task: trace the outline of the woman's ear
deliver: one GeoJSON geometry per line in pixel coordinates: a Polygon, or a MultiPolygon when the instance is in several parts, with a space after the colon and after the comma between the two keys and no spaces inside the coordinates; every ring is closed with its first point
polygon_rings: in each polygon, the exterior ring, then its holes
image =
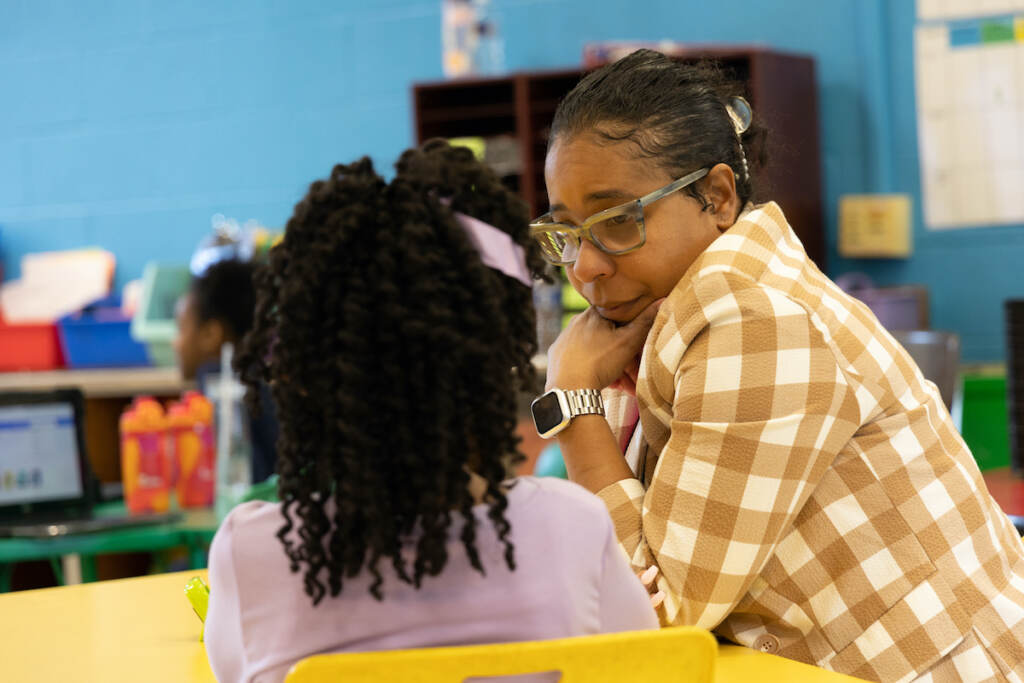
{"type": "Polygon", "coordinates": [[[736,188],[735,176],[731,167],[723,163],[717,163],[709,172],[705,179],[705,185],[704,194],[707,200],[712,206],[711,213],[719,231],[723,232],[733,225],[740,212],[739,200],[736,188]]]}

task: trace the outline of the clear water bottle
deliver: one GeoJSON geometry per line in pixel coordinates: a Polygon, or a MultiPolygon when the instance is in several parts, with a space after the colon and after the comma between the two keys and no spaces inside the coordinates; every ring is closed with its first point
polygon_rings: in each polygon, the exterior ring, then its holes
{"type": "Polygon", "coordinates": [[[214,404],[216,435],[216,486],[215,511],[218,521],[223,520],[233,507],[241,501],[251,486],[251,437],[249,433],[244,402],[245,389],[232,371],[233,344],[225,343],[221,350],[221,373],[207,385],[207,391],[214,404]]]}
{"type": "Polygon", "coordinates": [[[536,313],[538,348],[539,353],[546,354],[548,349],[557,338],[561,330],[562,311],[561,282],[556,275],[551,284],[537,279],[533,287],[533,300],[536,313]]]}

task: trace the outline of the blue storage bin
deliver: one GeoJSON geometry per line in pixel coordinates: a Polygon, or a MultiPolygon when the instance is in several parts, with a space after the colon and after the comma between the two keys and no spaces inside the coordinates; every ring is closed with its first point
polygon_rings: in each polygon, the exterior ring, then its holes
{"type": "Polygon", "coordinates": [[[123,315],[120,308],[120,297],[112,296],[94,302],[80,312],[63,317],[58,322],[59,339],[69,368],[119,367],[149,365],[150,361],[145,345],[134,340],[131,335],[131,318],[123,315]]]}

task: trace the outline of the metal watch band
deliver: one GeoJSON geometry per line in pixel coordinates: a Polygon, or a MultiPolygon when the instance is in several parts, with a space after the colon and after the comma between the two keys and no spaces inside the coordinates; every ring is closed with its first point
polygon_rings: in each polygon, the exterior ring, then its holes
{"type": "Polygon", "coordinates": [[[600,390],[590,389],[574,390],[564,391],[568,403],[570,408],[570,417],[576,417],[582,415],[592,414],[605,415],[605,411],[600,390]]]}

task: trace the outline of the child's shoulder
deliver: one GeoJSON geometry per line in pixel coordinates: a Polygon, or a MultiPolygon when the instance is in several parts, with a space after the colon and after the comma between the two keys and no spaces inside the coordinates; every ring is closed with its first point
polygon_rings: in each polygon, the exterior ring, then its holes
{"type": "Polygon", "coordinates": [[[284,523],[280,504],[261,501],[252,501],[235,506],[220,524],[210,546],[209,561],[211,576],[215,582],[228,577],[237,584],[244,577],[252,578],[252,567],[259,567],[262,574],[268,576],[279,570],[288,573],[276,534],[284,523]],[[275,569],[270,569],[272,563],[275,569]]]}
{"type": "Polygon", "coordinates": [[[244,548],[245,541],[255,536],[263,537],[269,529],[274,533],[284,524],[280,503],[275,503],[263,501],[249,501],[235,506],[224,519],[219,526],[216,536],[224,538],[230,537],[233,545],[241,542],[244,548]]]}
{"type": "Polygon", "coordinates": [[[274,517],[281,518],[281,504],[276,502],[271,502],[259,500],[254,500],[242,503],[233,507],[225,519],[225,524],[229,521],[234,525],[255,522],[267,517],[274,517]]]}
{"type": "Polygon", "coordinates": [[[556,507],[562,512],[577,511],[584,516],[597,515],[599,519],[607,518],[608,514],[602,500],[581,486],[568,480],[552,477],[519,476],[514,479],[513,488],[522,487],[521,499],[532,508],[551,506],[556,507]]]}

